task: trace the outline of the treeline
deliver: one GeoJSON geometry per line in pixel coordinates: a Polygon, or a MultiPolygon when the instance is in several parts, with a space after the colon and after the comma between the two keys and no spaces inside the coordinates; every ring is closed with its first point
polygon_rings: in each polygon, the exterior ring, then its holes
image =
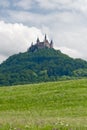
{"type": "Polygon", "coordinates": [[[8,85],[21,84],[32,83],[41,82],[52,81],[59,80],[70,79],[74,77],[74,78],[81,77],[87,77],[87,62],[81,59],[74,59],[62,53],[58,50],[51,49],[45,48],[47,49],[41,49],[35,52],[30,52],[28,51],[24,53],[20,53],[12,56],[10,57],[4,62],[0,65],[0,85],[8,85]]]}

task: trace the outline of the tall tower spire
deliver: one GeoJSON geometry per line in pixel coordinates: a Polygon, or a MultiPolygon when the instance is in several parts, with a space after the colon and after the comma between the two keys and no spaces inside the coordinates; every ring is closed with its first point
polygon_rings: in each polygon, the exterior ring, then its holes
{"type": "Polygon", "coordinates": [[[53,48],[53,40],[51,40],[50,44],[50,48],[53,48]]]}
{"type": "Polygon", "coordinates": [[[47,39],[47,37],[45,33],[45,42],[47,39]]]}
{"type": "Polygon", "coordinates": [[[38,37],[37,39],[37,43],[41,42],[40,41],[38,37]]]}

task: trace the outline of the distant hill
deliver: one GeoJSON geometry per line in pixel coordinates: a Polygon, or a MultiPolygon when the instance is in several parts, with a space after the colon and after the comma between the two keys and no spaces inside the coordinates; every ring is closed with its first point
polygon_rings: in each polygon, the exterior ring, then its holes
{"type": "Polygon", "coordinates": [[[52,81],[58,80],[64,78],[64,79],[68,77],[68,78],[73,77],[82,77],[87,76],[87,62],[81,59],[74,59],[62,53],[61,52],[60,50],[56,50],[52,48],[45,48],[41,49],[37,49],[39,50],[33,52],[28,50],[27,52],[23,53],[16,54],[12,56],[11,56],[5,61],[0,65],[0,85],[9,85],[20,84],[33,83],[37,82],[52,81]]]}

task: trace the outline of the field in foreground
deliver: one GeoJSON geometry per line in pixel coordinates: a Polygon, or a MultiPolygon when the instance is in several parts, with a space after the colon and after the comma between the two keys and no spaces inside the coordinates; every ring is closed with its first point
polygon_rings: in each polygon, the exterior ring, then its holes
{"type": "Polygon", "coordinates": [[[75,80],[56,82],[44,83],[32,85],[27,85],[7,87],[1,87],[0,90],[0,130],[87,130],[87,79],[83,79],[79,80],[75,80]]]}

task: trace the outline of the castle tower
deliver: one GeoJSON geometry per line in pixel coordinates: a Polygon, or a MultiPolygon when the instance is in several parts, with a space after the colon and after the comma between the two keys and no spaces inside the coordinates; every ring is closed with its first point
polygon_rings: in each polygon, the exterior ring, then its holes
{"type": "Polygon", "coordinates": [[[44,42],[44,46],[50,48],[50,45],[47,39],[47,37],[45,33],[44,42]]]}
{"type": "Polygon", "coordinates": [[[36,43],[39,44],[40,42],[39,38],[38,37],[36,43]]]}
{"type": "Polygon", "coordinates": [[[53,40],[51,40],[50,44],[50,48],[53,48],[53,40]]]}
{"type": "Polygon", "coordinates": [[[44,43],[48,43],[47,37],[45,33],[44,42],[44,43]]]}
{"type": "Polygon", "coordinates": [[[45,39],[44,39],[46,42],[47,38],[46,33],[45,35],[45,39]]]}

